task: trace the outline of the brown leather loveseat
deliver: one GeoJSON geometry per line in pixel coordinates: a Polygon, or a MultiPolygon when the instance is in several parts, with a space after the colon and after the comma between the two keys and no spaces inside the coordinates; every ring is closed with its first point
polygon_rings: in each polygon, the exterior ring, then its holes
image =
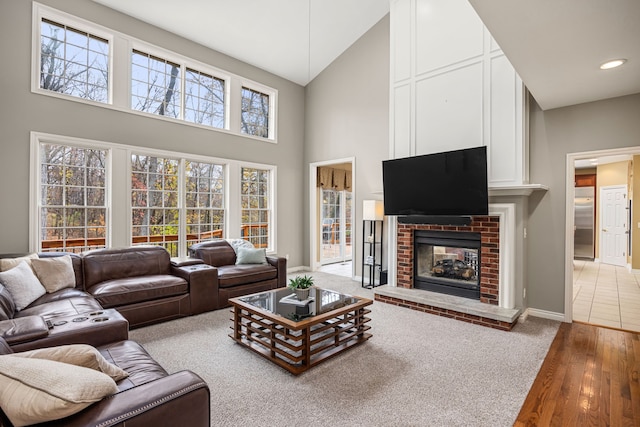
{"type": "Polygon", "coordinates": [[[202,260],[208,265],[214,267],[213,291],[217,296],[217,309],[230,306],[228,299],[236,297],[278,288],[285,287],[287,282],[287,261],[285,257],[265,256],[265,263],[239,263],[236,251],[226,239],[215,239],[199,243],[189,246],[189,256],[202,260]]]}
{"type": "MultiPolygon", "coordinates": [[[[43,426],[64,426],[68,427],[101,426],[140,427],[147,426],[162,427],[184,426],[197,427],[210,425],[210,391],[206,383],[196,374],[186,369],[169,375],[137,342],[125,340],[111,343],[96,348],[106,361],[127,372],[129,377],[116,381],[117,392],[94,403],[76,413],[57,420],[36,424],[43,426]]],[[[7,408],[0,412],[0,427],[12,427],[13,425],[4,412],[7,408]]],[[[12,349],[0,337],[0,356],[13,353],[12,349]]]]}

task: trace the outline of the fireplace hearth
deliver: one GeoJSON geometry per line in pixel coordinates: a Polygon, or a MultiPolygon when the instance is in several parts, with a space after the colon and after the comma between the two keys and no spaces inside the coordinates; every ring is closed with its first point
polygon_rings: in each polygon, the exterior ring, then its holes
{"type": "Polygon", "coordinates": [[[420,230],[414,230],[414,288],[474,299],[480,299],[480,276],[481,238],[480,233],[420,230]]]}

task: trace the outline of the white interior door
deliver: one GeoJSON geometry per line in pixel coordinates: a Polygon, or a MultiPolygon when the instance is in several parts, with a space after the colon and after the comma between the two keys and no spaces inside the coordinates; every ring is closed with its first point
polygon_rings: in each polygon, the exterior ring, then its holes
{"type": "Polygon", "coordinates": [[[608,186],[601,189],[600,208],[601,217],[600,222],[600,256],[601,262],[621,266],[625,266],[627,262],[627,186],[608,186]]]}

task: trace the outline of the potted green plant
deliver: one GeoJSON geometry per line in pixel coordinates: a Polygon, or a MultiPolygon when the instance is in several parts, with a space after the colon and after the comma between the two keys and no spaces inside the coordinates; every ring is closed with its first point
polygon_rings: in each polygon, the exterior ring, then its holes
{"type": "Polygon", "coordinates": [[[289,281],[288,287],[294,291],[298,300],[302,301],[308,299],[310,290],[314,283],[312,276],[303,275],[305,276],[297,276],[289,281]]]}

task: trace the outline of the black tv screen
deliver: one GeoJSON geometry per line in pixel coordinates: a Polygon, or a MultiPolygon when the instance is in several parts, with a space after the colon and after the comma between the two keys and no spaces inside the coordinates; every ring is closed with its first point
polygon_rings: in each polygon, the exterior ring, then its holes
{"type": "Polygon", "coordinates": [[[385,215],[402,216],[408,215],[447,216],[488,215],[487,151],[485,146],[473,148],[383,161],[383,186],[385,215]]]}

